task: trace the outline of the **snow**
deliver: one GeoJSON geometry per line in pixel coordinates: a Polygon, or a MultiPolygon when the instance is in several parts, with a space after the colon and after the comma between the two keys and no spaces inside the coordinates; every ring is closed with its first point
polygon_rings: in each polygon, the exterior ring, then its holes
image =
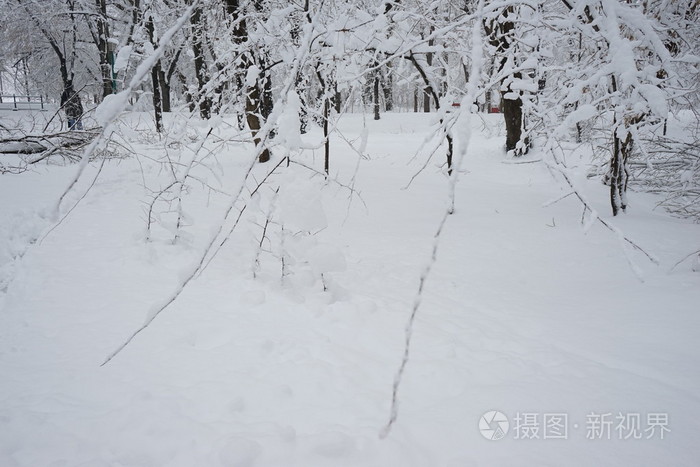
{"type": "MultiPolygon", "coordinates": [[[[661,259],[657,267],[637,252],[622,249],[618,237],[597,223],[581,227],[581,208],[573,195],[542,207],[566,194],[543,163],[505,164],[501,115],[475,115],[471,120],[470,142],[455,191],[455,213],[448,217],[413,329],[413,341],[400,392],[398,418],[386,440],[378,437],[389,416],[392,382],[402,357],[406,321],[448,197],[448,182],[437,158],[405,189],[426,156],[413,154],[428,138],[430,120],[421,114],[386,114],[377,122],[356,114],[342,117],[338,127],[347,141],[358,141],[364,160],[340,136],[331,138],[331,176],[346,186],[352,181],[355,193],[296,164],[272,177],[220,253],[183,293],[105,367],[99,364],[139,326],[190,270],[227,201],[192,183],[183,207],[193,221],[184,230],[193,241],[172,244],[172,234],[159,229],[146,242],[144,205],[152,194],[142,186],[165,187],[172,178],[154,161],[152,145],[132,141],[134,151],[150,157],[108,160],[89,194],[65,220],[39,243],[29,244],[49,228],[40,213],[53,204],[75,172],[73,166],[39,165],[24,173],[0,177],[0,223],[0,362],[0,465],[8,467],[65,466],[288,466],[697,465],[700,412],[697,337],[700,326],[700,274],[693,271],[698,258],[670,267],[699,247],[700,226],[655,211],[656,196],[632,193],[627,214],[610,218],[606,187],[585,177],[589,155],[576,153],[567,163],[598,214],[661,259]],[[648,439],[612,439],[586,439],[589,414],[630,414],[668,413],[670,433],[648,439]],[[515,416],[519,414],[568,413],[568,439],[518,439],[514,437],[515,416]],[[511,431],[500,441],[486,440],[479,432],[480,417],[493,409],[507,414],[511,431]],[[250,274],[267,214],[274,216],[260,255],[258,276],[250,274]],[[631,271],[626,254],[634,260],[644,283],[631,271]],[[280,255],[289,260],[287,276],[282,277],[280,255]]],[[[224,192],[233,192],[247,163],[245,146],[233,142],[212,166],[224,192]]],[[[306,150],[300,160],[321,170],[322,151],[306,150]]],[[[299,147],[319,147],[322,133],[315,127],[299,147]]],[[[91,163],[78,187],[81,194],[99,168],[91,163]]],[[[217,182],[209,169],[194,167],[192,175],[217,182]]],[[[254,180],[261,181],[271,165],[254,166],[254,180]]],[[[126,113],[122,117],[147,122],[149,117],[126,113]]]]}
{"type": "Polygon", "coordinates": [[[129,60],[133,51],[133,46],[129,45],[120,48],[114,63],[114,72],[118,73],[126,69],[128,65],[129,60]]]}
{"type": "Polygon", "coordinates": [[[251,86],[255,85],[257,78],[259,75],[261,71],[256,65],[251,65],[248,69],[247,71],[245,80],[246,86],[251,86]]]}
{"type": "Polygon", "coordinates": [[[45,147],[38,143],[34,142],[4,142],[0,144],[0,154],[4,154],[21,153],[27,154],[35,152],[39,152],[46,149],[45,147]]]}
{"type": "Polygon", "coordinates": [[[278,120],[278,134],[281,140],[280,143],[285,142],[284,146],[291,151],[299,149],[303,144],[301,140],[299,114],[301,110],[301,101],[298,95],[295,91],[290,91],[287,95],[287,105],[285,105],[282,114],[278,120]]]}
{"type": "Polygon", "coordinates": [[[566,118],[564,123],[563,128],[570,128],[576,125],[575,124],[585,120],[593,118],[597,115],[597,111],[593,105],[588,104],[584,104],[577,109],[570,113],[566,118]]]}
{"type": "Polygon", "coordinates": [[[103,126],[109,124],[125,107],[130,95],[130,92],[125,90],[117,94],[111,94],[105,97],[101,103],[96,107],[94,117],[98,124],[98,125],[103,126]]]}
{"type": "Polygon", "coordinates": [[[321,196],[321,186],[308,178],[288,177],[278,200],[280,220],[287,226],[299,231],[314,232],[324,229],[328,226],[326,215],[321,196]]]}

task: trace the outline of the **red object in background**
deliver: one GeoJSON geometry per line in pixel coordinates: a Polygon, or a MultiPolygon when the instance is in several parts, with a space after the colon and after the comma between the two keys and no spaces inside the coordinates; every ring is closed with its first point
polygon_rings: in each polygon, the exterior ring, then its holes
{"type": "Polygon", "coordinates": [[[493,107],[490,109],[490,113],[500,113],[500,109],[497,107],[493,107]]]}
{"type": "Polygon", "coordinates": [[[458,108],[462,105],[458,102],[454,102],[453,104],[452,102],[452,107],[458,108]]]}

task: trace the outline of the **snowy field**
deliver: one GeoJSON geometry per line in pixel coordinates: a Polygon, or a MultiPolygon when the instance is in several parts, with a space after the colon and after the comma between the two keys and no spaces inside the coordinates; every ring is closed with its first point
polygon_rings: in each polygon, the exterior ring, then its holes
{"type": "MultiPolygon", "coordinates": [[[[406,189],[426,156],[413,157],[428,135],[431,119],[422,114],[386,114],[379,122],[357,115],[342,116],[338,130],[357,147],[368,133],[363,159],[337,134],[331,141],[331,173],[340,183],[328,182],[299,165],[279,168],[247,206],[239,226],[202,274],[112,361],[100,366],[177,286],[198,256],[229,199],[238,184],[250,150],[237,143],[212,140],[208,166],[193,169],[212,189],[191,180],[184,200],[185,225],[173,243],[172,214],[162,202],[154,204],[161,217],[146,240],[148,202],[172,180],[167,168],[152,159],[183,151],[177,144],[155,144],[153,135],[139,130],[149,117],[131,114],[121,131],[139,157],[109,158],[85,198],[52,232],[46,214],[76,172],[76,165],[37,165],[25,173],[0,175],[0,467],[317,466],[435,467],[510,466],[698,466],[700,461],[700,352],[700,274],[692,261],[674,264],[700,246],[700,226],[665,214],[651,195],[631,193],[628,214],[611,219],[607,186],[585,178],[589,160],[569,158],[568,166],[600,214],[660,260],[658,267],[634,250],[625,251],[618,237],[597,223],[586,230],[581,226],[581,208],[573,196],[545,206],[567,193],[544,163],[517,163],[504,157],[502,116],[486,115],[473,119],[473,135],[457,189],[456,212],[448,218],[413,327],[410,355],[398,395],[398,418],[386,438],[378,436],[389,419],[393,381],[404,351],[405,330],[424,266],[430,259],[434,235],[447,204],[447,178],[441,171],[442,149],[406,189]],[[480,416],[493,410],[504,413],[510,425],[502,440],[490,440],[494,432],[480,431],[480,416]]],[[[294,157],[322,171],[322,149],[294,157]]],[[[100,167],[91,163],[73,199],[82,195],[100,167]]],[[[271,163],[254,167],[254,179],[260,181],[281,156],[276,153],[271,163]]],[[[319,142],[321,132],[315,128],[304,141],[319,142]]]]}

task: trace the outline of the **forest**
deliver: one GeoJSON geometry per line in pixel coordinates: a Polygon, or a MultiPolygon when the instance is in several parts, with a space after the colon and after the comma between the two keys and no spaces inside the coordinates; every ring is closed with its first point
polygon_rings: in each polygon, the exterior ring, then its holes
{"type": "Polygon", "coordinates": [[[692,435],[700,429],[698,355],[700,284],[700,2],[685,0],[0,0],[0,329],[0,426],[0,466],[232,466],[695,465],[700,454],[692,435]]]}

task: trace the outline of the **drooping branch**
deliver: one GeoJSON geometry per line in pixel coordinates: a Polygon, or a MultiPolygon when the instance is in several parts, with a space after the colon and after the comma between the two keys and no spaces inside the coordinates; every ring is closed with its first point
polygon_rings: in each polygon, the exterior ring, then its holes
{"type": "MultiPolygon", "coordinates": [[[[399,401],[399,392],[405,370],[409,360],[412,341],[414,323],[422,302],[425,285],[437,260],[437,256],[443,232],[448,219],[454,212],[455,196],[460,167],[466,153],[471,135],[470,120],[472,109],[472,104],[477,94],[477,81],[480,74],[481,61],[481,30],[478,22],[472,27],[472,68],[466,94],[463,100],[464,108],[460,107],[460,112],[464,112],[466,118],[461,122],[464,126],[463,133],[463,140],[457,153],[457,170],[450,173],[450,179],[447,206],[432,240],[431,254],[428,262],[421,272],[418,286],[404,334],[404,350],[398,370],[393,381],[390,413],[389,418],[379,435],[382,439],[387,437],[398,417],[399,401]]],[[[483,13],[484,0],[480,0],[477,10],[477,16],[483,13]]]]}

